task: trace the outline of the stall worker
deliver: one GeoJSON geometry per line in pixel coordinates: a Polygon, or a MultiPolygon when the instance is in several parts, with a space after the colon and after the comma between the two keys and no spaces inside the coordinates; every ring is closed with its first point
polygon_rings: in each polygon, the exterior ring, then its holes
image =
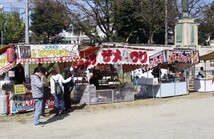
{"type": "Polygon", "coordinates": [[[202,67],[200,67],[200,69],[198,73],[197,78],[204,78],[205,76],[204,68],[202,67]]]}
{"type": "Polygon", "coordinates": [[[13,79],[14,83],[17,84],[21,84],[26,83],[25,76],[24,68],[20,63],[13,69],[15,73],[15,77],[13,79]]]}
{"type": "Polygon", "coordinates": [[[34,100],[35,104],[34,121],[35,128],[36,127],[42,127],[45,125],[41,124],[40,119],[40,113],[42,109],[42,105],[44,93],[44,83],[45,85],[43,71],[41,67],[38,67],[33,75],[31,75],[31,84],[32,92],[32,96],[34,100]]]}
{"type": "Polygon", "coordinates": [[[155,67],[152,72],[152,74],[154,77],[155,78],[160,78],[162,74],[160,67],[155,67]]]}

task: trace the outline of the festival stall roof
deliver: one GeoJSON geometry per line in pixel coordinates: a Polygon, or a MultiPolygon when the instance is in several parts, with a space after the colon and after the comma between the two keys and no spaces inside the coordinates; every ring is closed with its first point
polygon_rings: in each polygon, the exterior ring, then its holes
{"type": "Polygon", "coordinates": [[[110,64],[115,65],[113,64],[123,65],[123,68],[124,72],[128,72],[136,69],[141,68],[145,66],[148,66],[149,63],[148,58],[151,54],[155,53],[157,51],[153,51],[150,49],[148,50],[143,48],[125,47],[126,46],[120,47],[109,47],[105,46],[107,47],[92,47],[82,50],[80,50],[80,55],[81,57],[91,61],[93,62],[92,67],[94,66],[106,64],[110,64]],[[95,53],[95,57],[93,56],[95,53]]]}
{"type": "Polygon", "coordinates": [[[0,49],[0,54],[1,54],[7,51],[8,48],[15,47],[15,45],[13,44],[6,46],[0,49]]]}
{"type": "Polygon", "coordinates": [[[71,62],[78,61],[80,60],[78,45],[72,44],[42,44],[40,45],[18,45],[17,48],[18,56],[16,60],[16,63],[27,64],[49,63],[71,62]]]}
{"type": "Polygon", "coordinates": [[[7,49],[9,48],[13,48],[17,45],[12,44],[7,46],[6,46],[0,49],[0,75],[1,75],[11,69],[15,66],[15,61],[11,63],[10,64],[7,60],[7,49]]]}
{"type": "Polygon", "coordinates": [[[203,61],[210,60],[214,59],[214,51],[205,55],[200,56],[200,60],[205,60],[203,61]]]}
{"type": "Polygon", "coordinates": [[[88,58],[92,55],[97,53],[99,51],[100,47],[90,47],[80,50],[80,56],[83,58],[89,57],[88,58]]]}

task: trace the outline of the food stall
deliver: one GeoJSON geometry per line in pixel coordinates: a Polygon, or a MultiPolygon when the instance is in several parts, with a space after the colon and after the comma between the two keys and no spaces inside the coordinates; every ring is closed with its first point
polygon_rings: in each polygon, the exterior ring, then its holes
{"type": "Polygon", "coordinates": [[[213,92],[214,90],[214,84],[213,86],[214,79],[214,75],[212,75],[206,72],[206,64],[207,60],[213,60],[214,58],[214,52],[210,52],[212,53],[209,53],[205,55],[200,56],[200,60],[203,60],[205,64],[205,76],[202,78],[195,77],[194,80],[194,90],[197,92],[213,92]]]}
{"type": "Polygon", "coordinates": [[[92,75],[89,80],[89,84],[84,86],[81,90],[82,94],[82,99],[81,97],[80,103],[92,104],[105,103],[119,102],[124,101],[134,101],[134,91],[133,84],[120,81],[118,77],[118,71],[124,72],[129,72],[135,69],[141,68],[149,64],[148,57],[152,54],[152,50],[122,46],[102,46],[100,47],[96,47],[80,50],[81,57],[91,61],[91,65],[88,66],[89,73],[92,75]]]}
{"type": "MultiPolygon", "coordinates": [[[[11,64],[14,65],[10,68],[6,68],[8,69],[3,71],[7,73],[12,73],[13,77],[14,72],[12,68],[17,66],[17,65],[45,63],[55,63],[76,62],[80,60],[78,48],[78,46],[69,44],[68,45],[56,44],[46,44],[48,45],[42,44],[44,45],[18,45],[14,47],[14,51],[16,53],[9,56],[17,55],[16,56],[16,57],[11,64]]],[[[8,109],[8,113],[16,113],[29,111],[34,110],[34,99],[33,101],[32,94],[30,84],[30,77],[26,77],[26,81],[22,84],[18,84],[12,81],[12,85],[11,83],[9,88],[7,84],[5,84],[3,88],[9,92],[8,109]],[[11,88],[9,91],[6,89],[11,88]]],[[[53,108],[54,106],[54,99],[52,95],[46,102],[46,108],[53,108]]]]}
{"type": "Polygon", "coordinates": [[[9,101],[9,95],[12,87],[10,87],[14,85],[13,84],[10,79],[9,76],[10,78],[10,73],[6,72],[11,69],[15,66],[15,62],[12,58],[10,62],[9,62],[8,58],[7,49],[12,48],[15,46],[13,45],[9,45],[5,47],[0,49],[0,115],[6,115],[8,113],[9,101]]]}
{"type": "Polygon", "coordinates": [[[156,68],[166,68],[168,71],[168,73],[158,78],[143,78],[138,81],[138,84],[145,85],[147,88],[147,95],[150,97],[166,97],[184,95],[188,93],[188,68],[195,64],[197,64],[199,60],[199,55],[198,51],[194,51],[189,49],[175,49],[171,50],[164,50],[157,53],[149,57],[150,64],[150,68],[154,70],[156,68]]]}

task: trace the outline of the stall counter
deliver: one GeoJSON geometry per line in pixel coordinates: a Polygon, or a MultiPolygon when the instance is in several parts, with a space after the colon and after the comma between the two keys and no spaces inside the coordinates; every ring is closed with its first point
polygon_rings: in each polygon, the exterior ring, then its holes
{"type": "Polygon", "coordinates": [[[194,81],[194,91],[199,92],[210,92],[214,91],[214,84],[212,83],[212,79],[198,78],[197,77],[194,81]]]}
{"type": "Polygon", "coordinates": [[[187,93],[187,86],[185,81],[181,82],[174,82],[166,83],[162,83],[151,85],[146,85],[147,87],[147,95],[150,97],[160,97],[158,98],[165,97],[169,97],[173,96],[186,95],[187,93]]]}

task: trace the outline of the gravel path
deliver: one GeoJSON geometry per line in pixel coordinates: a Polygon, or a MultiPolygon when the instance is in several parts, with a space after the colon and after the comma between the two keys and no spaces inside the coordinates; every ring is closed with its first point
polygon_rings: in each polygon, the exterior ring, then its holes
{"type": "Polygon", "coordinates": [[[101,139],[163,139],[210,139],[214,138],[214,97],[209,94],[203,94],[207,96],[205,97],[201,95],[192,100],[190,96],[184,96],[171,98],[155,99],[145,99],[134,102],[115,104],[111,104],[99,106],[87,106],[81,110],[77,110],[64,117],[62,116],[58,118],[51,116],[40,119],[46,122],[45,127],[34,127],[33,124],[32,113],[25,114],[25,121],[15,119],[3,121],[8,118],[0,117],[0,139],[60,139],[101,139]],[[123,107],[118,105],[126,105],[123,107]]]}

